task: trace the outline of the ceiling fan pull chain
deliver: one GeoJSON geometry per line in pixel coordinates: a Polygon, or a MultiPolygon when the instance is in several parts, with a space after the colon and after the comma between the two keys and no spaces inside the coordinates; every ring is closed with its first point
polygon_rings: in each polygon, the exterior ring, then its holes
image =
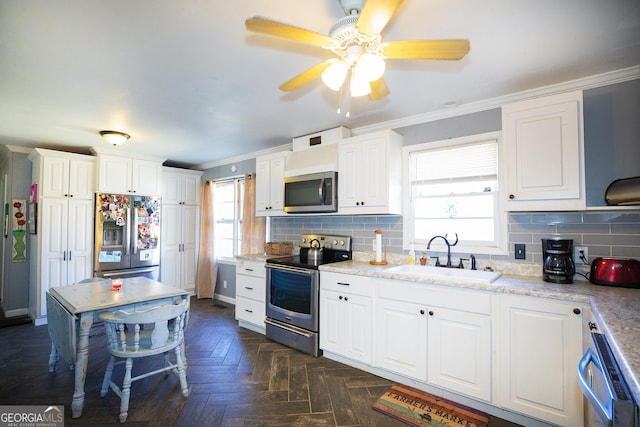
{"type": "Polygon", "coordinates": [[[344,98],[343,94],[344,90],[344,85],[342,85],[339,90],[338,93],[339,94],[338,99],[338,103],[337,114],[340,115],[341,113],[343,102],[343,98],[344,98]]]}

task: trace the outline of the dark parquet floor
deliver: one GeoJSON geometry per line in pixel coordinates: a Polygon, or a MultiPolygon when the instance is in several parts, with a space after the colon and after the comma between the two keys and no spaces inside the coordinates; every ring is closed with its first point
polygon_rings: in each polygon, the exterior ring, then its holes
{"type": "MultiPolygon", "coordinates": [[[[315,358],[272,342],[261,335],[237,326],[234,316],[234,307],[208,299],[198,300],[192,297],[192,306],[186,340],[190,397],[181,397],[177,376],[155,375],[133,383],[127,426],[133,427],[175,426],[278,427],[340,426],[389,427],[404,425],[371,409],[371,405],[393,382],[324,358],[315,358]]],[[[86,394],[82,418],[72,419],[70,406],[74,381],[73,371],[61,360],[55,373],[48,373],[48,359],[50,344],[47,327],[28,324],[0,328],[0,405],[65,405],[65,426],[89,426],[94,427],[118,425],[119,399],[111,390],[104,399],[98,395],[108,356],[102,325],[94,325],[90,337],[90,355],[85,390],[86,394]]],[[[134,362],[134,372],[154,369],[162,360],[146,360],[134,362]]],[[[491,418],[490,427],[515,426],[503,420],[491,418]]],[[[113,378],[120,378],[119,373],[116,367],[113,378]]]]}

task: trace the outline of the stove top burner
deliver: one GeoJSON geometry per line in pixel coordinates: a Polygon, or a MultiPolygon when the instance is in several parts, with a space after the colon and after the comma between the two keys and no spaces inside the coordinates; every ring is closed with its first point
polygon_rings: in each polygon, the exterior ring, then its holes
{"type": "Polygon", "coordinates": [[[324,250],[322,260],[309,259],[301,248],[301,254],[293,256],[267,259],[267,262],[272,264],[293,266],[297,267],[306,268],[317,269],[320,265],[342,261],[351,259],[351,253],[347,253],[343,250],[338,252],[330,250],[324,250]]]}
{"type": "Polygon", "coordinates": [[[271,258],[266,261],[271,264],[290,266],[312,269],[317,269],[320,265],[348,260],[352,260],[351,241],[351,236],[345,236],[321,235],[315,234],[301,235],[299,255],[294,255],[286,257],[271,258]],[[321,246],[323,255],[320,260],[309,259],[307,256],[309,249],[312,245],[312,241],[314,247],[321,246]]]}

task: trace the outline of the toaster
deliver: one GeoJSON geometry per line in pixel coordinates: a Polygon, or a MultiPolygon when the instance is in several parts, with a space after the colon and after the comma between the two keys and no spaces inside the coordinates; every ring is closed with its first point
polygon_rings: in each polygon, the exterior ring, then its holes
{"type": "Polygon", "coordinates": [[[604,285],[633,288],[640,288],[640,261],[628,258],[616,258],[598,257],[592,261],[590,271],[589,279],[591,283],[598,285],[604,285]]]}

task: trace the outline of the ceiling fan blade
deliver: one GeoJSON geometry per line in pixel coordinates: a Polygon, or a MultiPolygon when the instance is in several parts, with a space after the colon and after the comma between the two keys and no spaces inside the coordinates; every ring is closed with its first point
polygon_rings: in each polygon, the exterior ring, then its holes
{"type": "Polygon", "coordinates": [[[315,32],[286,24],[260,17],[255,17],[245,20],[245,26],[249,31],[271,35],[309,44],[324,47],[331,45],[334,41],[331,37],[315,32]]]}
{"type": "Polygon", "coordinates": [[[377,80],[370,83],[371,93],[367,96],[371,100],[378,100],[383,98],[389,94],[390,92],[387,86],[382,77],[377,80]]]}
{"type": "Polygon", "coordinates": [[[365,4],[362,9],[356,25],[356,27],[360,33],[371,36],[379,35],[393,16],[403,0],[366,0],[365,4]]]}
{"type": "Polygon", "coordinates": [[[423,40],[395,41],[389,42],[384,48],[383,53],[387,58],[394,59],[418,59],[441,60],[457,60],[462,58],[469,52],[470,48],[469,40],[465,39],[445,39],[441,40],[423,40]]]}
{"type": "Polygon", "coordinates": [[[280,90],[285,91],[292,91],[304,85],[321,76],[322,73],[333,63],[338,60],[334,58],[332,58],[322,62],[294,77],[280,86],[280,90]]]}

